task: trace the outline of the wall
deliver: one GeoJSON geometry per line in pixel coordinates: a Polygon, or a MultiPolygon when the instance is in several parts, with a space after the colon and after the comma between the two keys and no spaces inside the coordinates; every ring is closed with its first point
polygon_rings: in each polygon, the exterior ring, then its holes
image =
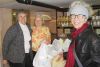
{"type": "MultiPolygon", "coordinates": [[[[11,16],[12,10],[11,9],[1,8],[0,7],[1,12],[0,10],[0,60],[2,59],[2,49],[1,51],[2,47],[2,41],[5,34],[5,33],[9,27],[10,26],[12,25],[12,14],[11,16]]],[[[3,67],[3,64],[2,66],[1,61],[0,63],[1,65],[1,67],[3,67]]],[[[8,67],[8,65],[7,65],[4,67],[8,67]]]]}

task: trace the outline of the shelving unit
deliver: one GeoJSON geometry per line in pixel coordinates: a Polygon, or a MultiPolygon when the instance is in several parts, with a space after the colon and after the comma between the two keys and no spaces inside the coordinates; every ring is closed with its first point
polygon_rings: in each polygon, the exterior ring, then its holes
{"type": "Polygon", "coordinates": [[[57,13],[56,26],[57,31],[56,29],[57,35],[59,37],[65,35],[66,38],[67,34],[70,34],[70,31],[73,27],[71,23],[70,24],[70,19],[68,13],[69,12],[62,12],[62,16],[61,13],[59,17],[59,13],[57,13]]]}
{"type": "Polygon", "coordinates": [[[94,29],[99,36],[100,34],[100,9],[96,9],[97,12],[93,15],[95,16],[92,16],[92,21],[91,21],[94,29]]]}

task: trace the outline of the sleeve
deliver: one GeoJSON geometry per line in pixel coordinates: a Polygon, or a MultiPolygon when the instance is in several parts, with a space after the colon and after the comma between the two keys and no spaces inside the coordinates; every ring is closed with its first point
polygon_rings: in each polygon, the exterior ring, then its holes
{"type": "Polygon", "coordinates": [[[95,39],[95,36],[92,40],[92,44],[91,48],[92,46],[91,51],[91,55],[93,62],[96,62],[97,63],[97,67],[100,67],[100,37],[96,37],[95,39]]]}
{"type": "Polygon", "coordinates": [[[2,51],[3,55],[3,59],[6,59],[7,58],[7,54],[9,50],[10,45],[15,37],[16,32],[11,26],[7,31],[5,35],[3,40],[2,51]]]}

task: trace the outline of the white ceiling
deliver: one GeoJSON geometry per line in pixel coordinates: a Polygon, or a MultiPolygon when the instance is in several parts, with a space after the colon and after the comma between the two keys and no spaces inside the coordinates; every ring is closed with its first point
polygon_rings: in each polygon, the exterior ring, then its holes
{"type": "MultiPolygon", "coordinates": [[[[17,0],[0,0],[0,6],[1,8],[5,8],[18,9],[25,9],[29,10],[42,11],[54,11],[54,9],[50,9],[48,8],[42,7],[31,5],[22,4],[17,2],[15,1],[17,0]]],[[[55,6],[62,8],[68,8],[69,4],[73,1],[76,1],[74,0],[34,0],[32,1],[36,1],[44,3],[55,6]]],[[[100,0],[85,0],[86,2],[91,4],[94,5],[100,5],[100,0]]]]}
{"type": "Polygon", "coordinates": [[[36,1],[41,2],[51,5],[63,8],[68,7],[69,3],[73,1],[74,0],[33,0],[36,1]]]}
{"type": "Polygon", "coordinates": [[[28,10],[41,11],[52,11],[52,9],[40,7],[38,6],[28,5],[15,2],[7,2],[9,3],[0,4],[0,7],[3,8],[18,9],[23,9],[28,10]]]}
{"type": "Polygon", "coordinates": [[[23,4],[16,2],[16,0],[0,0],[0,8],[4,8],[17,9],[23,9],[28,10],[41,11],[47,11],[45,12],[50,11],[55,11],[52,9],[46,8],[33,5],[29,5],[23,4]]]}
{"type": "MultiPolygon", "coordinates": [[[[32,0],[35,1],[41,2],[45,3],[56,6],[65,8],[69,8],[67,7],[69,6],[71,2],[75,1],[77,0],[32,0]]],[[[100,0],[81,0],[79,1],[84,1],[90,4],[95,5],[100,5],[100,0]]]]}

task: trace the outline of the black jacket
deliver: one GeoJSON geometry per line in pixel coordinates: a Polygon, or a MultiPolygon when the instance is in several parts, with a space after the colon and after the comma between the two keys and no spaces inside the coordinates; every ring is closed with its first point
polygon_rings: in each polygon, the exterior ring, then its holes
{"type": "MultiPolygon", "coordinates": [[[[76,53],[79,59],[83,66],[84,67],[100,67],[100,37],[98,37],[98,36],[93,30],[91,26],[88,27],[88,28],[79,34],[79,35],[75,40],[76,45],[75,48],[76,53]]],[[[75,62],[75,67],[78,67],[77,62],[75,62]]]]}
{"type": "MultiPolygon", "coordinates": [[[[17,24],[14,25],[9,28],[6,33],[3,41],[3,46],[2,44],[3,50],[2,49],[3,53],[2,51],[3,54],[3,58],[10,61],[10,62],[17,63],[22,63],[24,59],[25,55],[24,44],[24,36],[20,26],[18,22],[17,24]]],[[[32,58],[32,46],[30,49],[30,55],[32,58]]],[[[28,26],[30,33],[31,36],[31,28],[28,26]]],[[[30,40],[30,44],[31,46],[31,42],[30,40]]]]}

